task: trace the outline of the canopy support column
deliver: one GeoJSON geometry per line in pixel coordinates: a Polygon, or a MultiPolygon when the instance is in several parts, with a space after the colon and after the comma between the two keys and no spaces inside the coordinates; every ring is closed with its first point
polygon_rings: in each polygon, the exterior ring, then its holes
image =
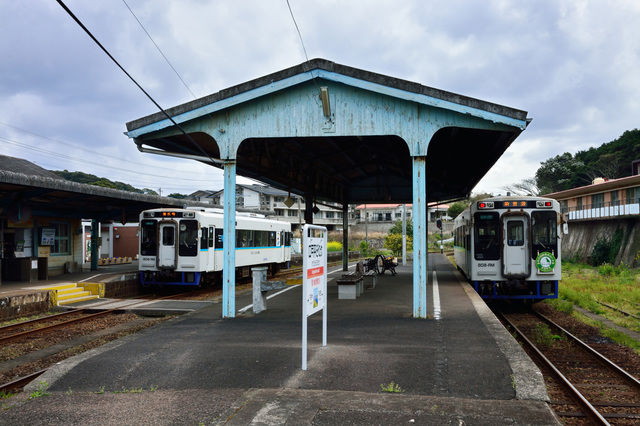
{"type": "Polygon", "coordinates": [[[99,240],[99,222],[95,219],[91,219],[91,259],[90,270],[94,271],[98,270],[99,246],[98,242],[99,240]]]}
{"type": "Polygon", "coordinates": [[[428,227],[427,219],[426,162],[426,156],[417,156],[413,158],[413,318],[427,318],[426,305],[426,290],[428,279],[427,237],[428,227]]]}
{"type": "Polygon", "coordinates": [[[235,239],[236,193],[236,160],[224,160],[224,182],[223,209],[224,213],[223,226],[223,297],[222,318],[231,318],[235,317],[235,249],[236,243],[235,239]]]}
{"type": "Polygon", "coordinates": [[[343,271],[348,271],[349,257],[349,228],[348,205],[345,201],[343,204],[343,265],[343,271]]]}

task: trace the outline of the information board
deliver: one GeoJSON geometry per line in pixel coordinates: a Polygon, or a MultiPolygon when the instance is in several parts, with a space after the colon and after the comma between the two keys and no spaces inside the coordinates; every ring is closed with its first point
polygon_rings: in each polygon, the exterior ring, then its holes
{"type": "Polygon", "coordinates": [[[302,299],[303,308],[302,369],[307,370],[307,318],[317,312],[323,309],[323,346],[326,346],[327,322],[327,308],[326,304],[327,294],[327,231],[325,227],[310,225],[304,225],[303,230],[303,301],[302,299]]]}

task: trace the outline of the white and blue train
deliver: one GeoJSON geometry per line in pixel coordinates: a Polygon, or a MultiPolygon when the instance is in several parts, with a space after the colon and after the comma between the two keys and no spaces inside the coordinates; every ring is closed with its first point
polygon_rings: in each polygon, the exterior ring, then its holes
{"type": "Polygon", "coordinates": [[[537,300],[558,297],[558,285],[561,278],[561,239],[567,228],[560,211],[560,205],[556,200],[540,197],[516,197],[512,196],[491,198],[475,202],[454,220],[454,258],[457,267],[473,286],[478,294],[484,299],[512,299],[537,300]]]}
{"type": "MultiPolygon", "coordinates": [[[[139,267],[140,283],[145,286],[154,285],[174,285],[197,286],[221,282],[223,261],[223,213],[221,209],[201,208],[160,208],[143,211],[140,216],[140,248],[139,267]]],[[[267,219],[261,215],[242,213],[236,213],[236,246],[235,257],[237,277],[248,277],[252,266],[268,266],[273,274],[283,267],[288,267],[291,257],[291,225],[285,222],[267,219]]]]}

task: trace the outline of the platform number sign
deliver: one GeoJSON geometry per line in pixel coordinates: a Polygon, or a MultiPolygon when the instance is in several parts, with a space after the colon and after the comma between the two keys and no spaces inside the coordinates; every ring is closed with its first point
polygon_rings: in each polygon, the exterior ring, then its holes
{"type": "Polygon", "coordinates": [[[303,230],[303,299],[302,301],[303,305],[302,367],[303,371],[307,369],[307,318],[317,312],[323,310],[323,346],[326,346],[326,336],[327,312],[326,308],[327,288],[327,231],[325,227],[310,225],[304,225],[303,230]]]}

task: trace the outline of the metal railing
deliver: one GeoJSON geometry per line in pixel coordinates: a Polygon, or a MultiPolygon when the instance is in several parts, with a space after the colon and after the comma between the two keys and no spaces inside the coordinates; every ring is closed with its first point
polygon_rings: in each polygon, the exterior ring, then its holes
{"type": "Polygon", "coordinates": [[[562,213],[564,214],[568,221],[577,220],[608,219],[629,216],[636,216],[640,215],[640,200],[619,200],[592,204],[590,204],[562,209],[562,213]]]}

